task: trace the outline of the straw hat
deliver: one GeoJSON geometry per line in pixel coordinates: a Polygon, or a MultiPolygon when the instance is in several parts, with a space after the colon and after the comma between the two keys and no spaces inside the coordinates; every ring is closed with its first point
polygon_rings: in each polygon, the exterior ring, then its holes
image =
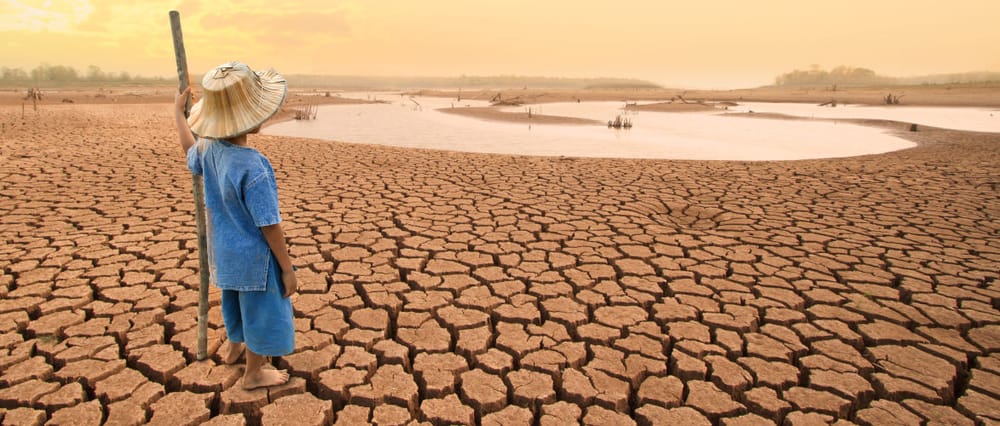
{"type": "Polygon", "coordinates": [[[232,138],[247,133],[261,125],[276,113],[284,101],[287,91],[287,84],[284,78],[272,69],[261,72],[255,72],[246,65],[237,61],[233,61],[221,65],[208,72],[202,80],[203,97],[191,107],[188,123],[193,133],[201,137],[224,139],[232,138]]]}

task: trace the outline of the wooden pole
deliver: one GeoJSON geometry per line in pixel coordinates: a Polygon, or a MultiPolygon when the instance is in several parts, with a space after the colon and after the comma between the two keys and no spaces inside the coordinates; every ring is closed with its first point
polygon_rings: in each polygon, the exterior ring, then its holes
{"type": "MultiPolygon", "coordinates": [[[[192,175],[193,194],[195,205],[195,213],[197,234],[200,278],[197,340],[198,338],[197,359],[202,360],[207,359],[207,344],[208,300],[209,275],[210,271],[208,263],[206,225],[203,180],[201,176],[192,175]]],[[[180,91],[184,91],[190,85],[179,12],[175,11],[169,12],[180,91]]],[[[190,96],[186,101],[184,113],[187,117],[190,107],[190,96]]]]}

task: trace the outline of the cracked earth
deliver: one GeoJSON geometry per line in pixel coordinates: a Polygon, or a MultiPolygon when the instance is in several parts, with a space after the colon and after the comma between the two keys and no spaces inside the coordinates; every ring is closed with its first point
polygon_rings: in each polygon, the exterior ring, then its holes
{"type": "MultiPolygon", "coordinates": [[[[428,151],[257,136],[250,142],[270,158],[277,172],[285,229],[301,283],[295,299],[296,353],[274,361],[294,376],[286,386],[244,392],[237,386],[242,367],[221,365],[217,351],[224,339],[217,291],[211,293],[209,361],[196,361],[197,259],[190,180],[165,105],[64,105],[21,116],[12,106],[0,110],[0,411],[3,424],[359,424],[397,425],[414,423],[507,425],[606,424],[804,425],[809,424],[992,424],[1000,421],[1000,135],[925,129],[907,136],[922,144],[915,149],[864,157],[787,162],[717,162],[509,157],[428,151]]],[[[903,124],[869,123],[903,130],[903,124]]]]}

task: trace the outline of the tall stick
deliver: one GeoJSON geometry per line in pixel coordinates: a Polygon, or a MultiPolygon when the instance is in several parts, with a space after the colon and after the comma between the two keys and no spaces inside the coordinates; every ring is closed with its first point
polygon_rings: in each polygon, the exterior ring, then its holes
{"type": "MultiPolygon", "coordinates": [[[[203,360],[207,358],[207,337],[209,270],[207,251],[207,243],[203,180],[201,176],[192,175],[193,192],[197,234],[200,278],[199,293],[198,326],[197,337],[198,341],[197,360],[203,360]]],[[[169,12],[180,89],[182,93],[189,85],[189,78],[179,12],[175,11],[169,12]]],[[[184,115],[188,116],[190,105],[190,97],[188,97],[184,110],[184,115]]]]}

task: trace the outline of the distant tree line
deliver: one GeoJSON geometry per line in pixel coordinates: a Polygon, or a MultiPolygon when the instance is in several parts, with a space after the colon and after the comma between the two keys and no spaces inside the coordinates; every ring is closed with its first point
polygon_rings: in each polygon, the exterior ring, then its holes
{"type": "Polygon", "coordinates": [[[324,87],[344,89],[397,89],[419,88],[430,89],[457,88],[489,88],[493,89],[508,88],[563,88],[572,89],[595,88],[660,88],[655,84],[644,80],[621,78],[571,78],[505,75],[490,76],[426,77],[358,76],[301,75],[286,75],[290,84],[311,87],[324,87]]]}
{"type": "Polygon", "coordinates": [[[1000,72],[974,72],[943,74],[909,77],[892,77],[880,75],[871,69],[858,67],[840,66],[827,70],[822,69],[815,65],[807,70],[796,70],[777,76],[775,80],[775,86],[824,86],[828,87],[845,86],[907,85],[948,84],[1000,82],[1000,72]]]}
{"type": "Polygon", "coordinates": [[[839,66],[828,71],[815,66],[807,70],[795,70],[776,77],[775,86],[808,86],[857,85],[881,85],[894,83],[894,79],[878,75],[875,71],[865,68],[857,68],[845,66],[839,66]]]}
{"type": "Polygon", "coordinates": [[[133,75],[124,71],[116,73],[103,71],[100,67],[93,65],[88,66],[86,70],[81,72],[71,66],[42,64],[28,71],[21,68],[0,67],[0,82],[7,83],[43,83],[84,82],[118,83],[127,82],[139,82],[141,83],[166,81],[161,77],[154,77],[150,78],[133,75]]]}
{"type": "MultiPolygon", "coordinates": [[[[572,78],[506,75],[489,76],[426,77],[363,76],[302,75],[286,75],[289,83],[297,86],[354,89],[465,88],[527,88],[608,89],[653,89],[661,87],[646,80],[623,78],[572,78]]],[[[70,66],[42,64],[29,70],[4,66],[0,68],[0,85],[16,85],[47,86],[45,85],[96,83],[100,84],[143,83],[166,83],[174,80],[161,77],[143,77],[124,72],[108,72],[92,64],[82,71],[70,66]]],[[[200,81],[201,76],[192,74],[192,81],[200,81]]]]}

